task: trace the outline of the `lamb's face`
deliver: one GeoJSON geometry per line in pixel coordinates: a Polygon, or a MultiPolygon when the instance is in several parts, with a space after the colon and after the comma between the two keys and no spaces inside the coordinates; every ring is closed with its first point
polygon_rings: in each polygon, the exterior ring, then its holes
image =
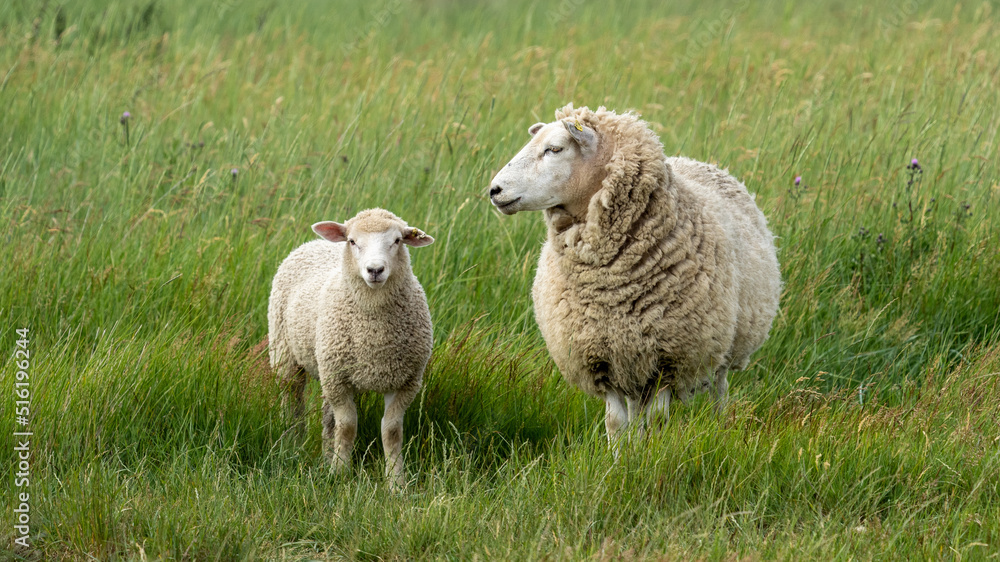
{"type": "MultiPolygon", "coordinates": [[[[393,219],[386,219],[380,215],[372,216],[371,211],[365,211],[345,224],[328,221],[314,224],[312,229],[322,237],[332,242],[346,242],[357,274],[369,288],[377,289],[385,285],[392,275],[395,268],[409,265],[407,250],[403,248],[403,244],[416,247],[428,245],[435,240],[417,228],[409,227],[393,215],[393,219]]],[[[379,210],[388,216],[389,212],[379,210]]]]}
{"type": "Polygon", "coordinates": [[[537,123],[528,129],[533,138],[492,180],[489,191],[491,201],[502,213],[510,215],[520,211],[538,211],[560,206],[579,207],[583,196],[588,198],[592,193],[582,193],[578,187],[587,178],[580,178],[581,173],[594,158],[597,152],[598,138],[594,130],[575,121],[565,120],[547,124],[537,123]]]}

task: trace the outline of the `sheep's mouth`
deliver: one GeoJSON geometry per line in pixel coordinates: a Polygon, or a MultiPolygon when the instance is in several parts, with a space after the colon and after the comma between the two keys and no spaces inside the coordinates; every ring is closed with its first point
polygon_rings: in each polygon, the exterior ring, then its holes
{"type": "Polygon", "coordinates": [[[500,212],[504,214],[512,214],[517,211],[512,207],[521,200],[521,197],[518,197],[513,200],[505,203],[500,203],[494,200],[493,203],[500,212]]]}
{"type": "Polygon", "coordinates": [[[371,288],[378,288],[385,284],[387,278],[378,276],[366,276],[365,279],[365,283],[371,288]]]}

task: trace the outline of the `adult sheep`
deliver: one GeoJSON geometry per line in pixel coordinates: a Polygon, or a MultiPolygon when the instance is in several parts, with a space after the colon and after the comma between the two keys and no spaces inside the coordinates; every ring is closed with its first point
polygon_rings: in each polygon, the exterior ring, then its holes
{"type": "Polygon", "coordinates": [[[286,388],[283,399],[293,420],[300,420],[304,412],[304,389],[308,373],[320,380],[323,398],[322,412],[324,451],[334,470],[348,468],[357,428],[357,414],[353,395],[366,390],[384,394],[385,409],[380,428],[386,457],[386,476],[396,490],[406,483],[401,451],[403,415],[421,387],[422,376],[432,352],[432,325],[424,291],[411,270],[407,245],[417,247],[431,244],[434,239],[381,208],[363,211],[345,223],[319,222],[311,228],[325,240],[315,240],[298,247],[282,262],[273,280],[268,316],[271,365],[286,388]]]}
{"type": "Polygon", "coordinates": [[[575,108],[571,104],[555,112],[556,122],[530,126],[531,141],[492,179],[488,196],[499,211],[508,215],[521,211],[543,211],[548,230],[532,291],[536,319],[551,355],[566,380],[589,394],[602,397],[606,404],[605,422],[609,441],[640,416],[667,421],[671,398],[682,400],[713,387],[717,410],[723,409],[728,392],[727,371],[745,368],[752,353],[765,342],[778,308],[781,281],[775,246],[765,218],[742,183],[715,166],[681,157],[666,159],[659,138],[635,114],[575,108]]]}

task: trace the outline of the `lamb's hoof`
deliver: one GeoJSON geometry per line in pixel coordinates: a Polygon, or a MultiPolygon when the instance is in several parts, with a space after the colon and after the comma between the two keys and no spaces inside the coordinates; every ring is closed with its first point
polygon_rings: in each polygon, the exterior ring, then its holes
{"type": "Polygon", "coordinates": [[[327,455],[327,464],[332,474],[345,474],[349,472],[351,466],[350,461],[335,455],[327,455]]]}
{"type": "Polygon", "coordinates": [[[726,427],[731,425],[732,418],[728,406],[728,401],[716,401],[713,405],[713,413],[721,426],[726,427]]]}
{"type": "Polygon", "coordinates": [[[396,494],[401,494],[405,490],[407,483],[404,473],[400,473],[396,474],[387,475],[388,486],[390,491],[396,494]]]}

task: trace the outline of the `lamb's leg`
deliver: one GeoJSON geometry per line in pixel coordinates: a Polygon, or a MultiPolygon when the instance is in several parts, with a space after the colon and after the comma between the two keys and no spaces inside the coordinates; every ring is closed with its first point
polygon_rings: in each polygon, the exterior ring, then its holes
{"type": "Polygon", "coordinates": [[[728,365],[721,365],[716,370],[714,396],[714,409],[716,413],[721,415],[724,411],[727,403],[728,395],[728,382],[727,377],[728,369],[728,365]]]}
{"type": "Polygon", "coordinates": [[[728,369],[728,365],[721,365],[716,370],[715,376],[714,401],[714,409],[716,413],[721,415],[726,406],[728,394],[728,382],[727,377],[728,369]]]}
{"type": "Polygon", "coordinates": [[[609,444],[613,449],[616,458],[618,457],[620,432],[627,427],[629,420],[625,397],[617,391],[610,390],[605,393],[606,411],[605,423],[609,444]]]}
{"type": "Polygon", "coordinates": [[[641,419],[643,411],[643,404],[639,399],[635,399],[626,396],[628,423],[630,431],[629,436],[631,439],[631,432],[636,432],[640,438],[643,434],[644,430],[643,420],[641,419]]]}
{"type": "Polygon", "coordinates": [[[299,366],[290,361],[278,367],[277,376],[282,388],[282,406],[289,421],[296,424],[301,424],[305,409],[304,398],[304,391],[307,381],[307,372],[299,366]]]}
{"type": "Polygon", "coordinates": [[[415,389],[388,393],[384,395],[385,409],[381,424],[381,433],[385,455],[385,474],[391,488],[397,491],[403,488],[406,482],[405,470],[401,452],[403,437],[403,419],[406,410],[417,394],[415,389]]]}
{"type": "Polygon", "coordinates": [[[669,419],[669,410],[671,399],[671,390],[668,388],[662,388],[657,393],[647,406],[645,414],[647,422],[650,426],[661,428],[665,426],[669,419]]]}
{"type": "Polygon", "coordinates": [[[325,394],[323,398],[323,438],[325,455],[334,470],[340,471],[350,466],[351,454],[357,431],[357,413],[352,392],[347,391],[332,398],[325,394]]]}

